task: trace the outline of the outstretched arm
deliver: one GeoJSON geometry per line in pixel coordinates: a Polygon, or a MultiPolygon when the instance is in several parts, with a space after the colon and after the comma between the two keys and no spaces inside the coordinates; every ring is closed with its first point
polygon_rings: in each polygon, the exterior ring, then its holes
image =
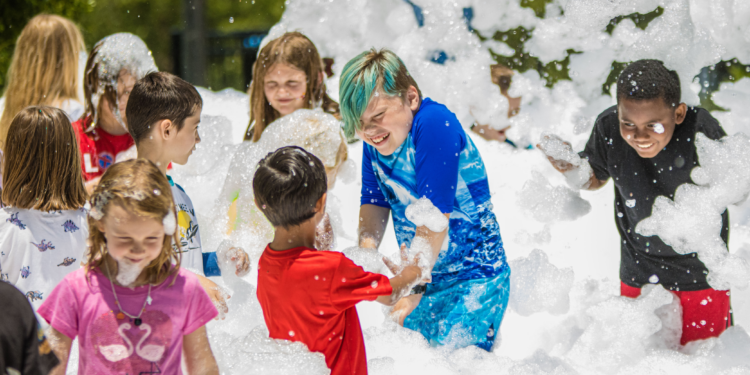
{"type": "Polygon", "coordinates": [[[360,207],[359,219],[358,238],[359,247],[373,249],[377,250],[381,242],[389,219],[390,209],[370,204],[365,204],[360,207]]]}

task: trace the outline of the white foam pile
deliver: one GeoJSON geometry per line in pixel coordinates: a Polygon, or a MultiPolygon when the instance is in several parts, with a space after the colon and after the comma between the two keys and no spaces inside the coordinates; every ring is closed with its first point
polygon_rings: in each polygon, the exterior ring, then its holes
{"type": "Polygon", "coordinates": [[[645,236],[659,235],[664,242],[681,254],[696,253],[709,270],[708,282],[714,289],[725,290],[731,287],[745,289],[750,281],[750,264],[742,258],[727,252],[726,246],[720,237],[722,223],[721,214],[730,205],[743,202],[750,193],[750,137],[740,133],[715,141],[700,133],[696,137],[695,143],[701,166],[692,170],[691,177],[695,184],[685,184],[678,187],[673,200],[663,197],[657,197],[653,205],[652,215],[638,223],[635,230],[645,236]]]}
{"type": "MultiPolygon", "coordinates": [[[[655,285],[636,300],[619,297],[620,240],[614,222],[612,182],[595,192],[567,189],[565,180],[538,151],[519,150],[470,135],[485,160],[494,207],[512,269],[510,302],[493,353],[471,347],[455,350],[430,346],[420,335],[397,326],[387,318],[387,309],[371,301],[357,305],[364,333],[371,374],[750,374],[750,338],[745,330],[750,324],[750,292],[736,288],[731,291],[735,325],[720,337],[678,347],[679,309],[671,294],[655,285]]],[[[291,29],[308,34],[324,57],[335,58],[334,75],[326,84],[333,99],[337,99],[338,75],[348,59],[371,47],[390,47],[403,59],[425,95],[447,105],[466,127],[475,120],[499,126],[506,124],[507,103],[490,83],[488,47],[499,53],[510,53],[501,41],[483,43],[466,29],[461,9],[473,6],[472,26],[486,36],[520,26],[534,31],[525,48],[544,63],[565,58],[568,48],[581,52],[570,56],[571,81],[560,81],[550,89],[534,70],[514,75],[510,95],[523,97],[520,114],[510,120],[509,138],[526,145],[537,142],[546,131],[570,142],[574,151],[582,150],[597,114],[615,102],[601,90],[613,62],[657,57],[681,75],[684,101],[696,104],[698,85],[691,80],[702,67],[735,58],[750,64],[750,3],[745,1],[645,0],[630,1],[552,0],[547,6],[546,18],[540,19],[516,0],[413,0],[423,9],[424,27],[417,26],[412,7],[403,1],[288,0],[282,20],[271,30],[271,38],[291,29]],[[628,19],[622,20],[610,35],[602,30],[614,16],[652,12],[659,5],[665,10],[643,31],[628,19]],[[436,51],[444,51],[447,58],[442,65],[430,61],[436,51]]],[[[248,195],[256,157],[273,150],[264,149],[230,163],[236,151],[258,146],[238,145],[247,126],[248,97],[232,90],[215,93],[203,90],[204,115],[225,116],[227,120],[205,118],[200,130],[204,141],[185,167],[175,166],[174,177],[194,200],[206,249],[216,249],[227,237],[225,212],[234,189],[239,189],[240,211],[258,223],[232,233],[230,240],[246,249],[254,266],[270,234],[270,226],[252,212],[248,195]]],[[[269,339],[255,294],[256,266],[244,279],[229,275],[217,281],[232,291],[227,319],[208,324],[211,345],[224,374],[326,374],[323,357],[308,352],[304,346],[269,339]]],[[[737,184],[745,183],[748,156],[739,136],[719,146],[700,139],[701,155],[702,171],[693,175],[710,202],[699,206],[680,201],[688,211],[706,209],[718,218],[719,206],[733,204],[741,198],[737,184]]],[[[328,207],[337,237],[336,251],[344,250],[357,260],[377,268],[376,255],[356,248],[360,187],[361,141],[348,146],[349,158],[329,196],[328,207]]],[[[733,84],[724,84],[714,100],[729,112],[715,113],[730,134],[747,130],[750,78],[733,84]]],[[[697,230],[697,223],[685,216],[682,222],[667,223],[666,215],[661,225],[677,248],[694,251],[686,233],[695,230],[718,255],[718,223],[714,221],[697,230]]],[[[730,207],[732,227],[727,259],[750,259],[750,203],[730,207]]],[[[378,251],[385,255],[397,255],[395,236],[390,226],[378,251]]],[[[277,137],[263,148],[285,145],[285,140],[277,137]]]]}

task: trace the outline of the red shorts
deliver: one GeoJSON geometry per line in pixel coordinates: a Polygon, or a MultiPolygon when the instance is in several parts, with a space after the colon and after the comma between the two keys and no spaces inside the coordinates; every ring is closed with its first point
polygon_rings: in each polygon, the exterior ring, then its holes
{"type": "MultiPolygon", "coordinates": [[[[671,291],[681,300],[683,325],[682,327],[681,346],[689,342],[718,336],[728,328],[732,323],[730,300],[730,292],[726,290],[722,291],[711,289],[706,289],[695,291],[671,291]]],[[[641,289],[629,286],[621,282],[621,296],[636,298],[641,294],[641,289]]]]}

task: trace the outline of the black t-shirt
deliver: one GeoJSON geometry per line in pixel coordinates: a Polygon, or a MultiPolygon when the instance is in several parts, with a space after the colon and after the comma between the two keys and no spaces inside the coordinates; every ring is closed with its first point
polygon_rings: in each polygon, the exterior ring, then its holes
{"type": "Polygon", "coordinates": [[[13,370],[25,375],[48,374],[52,368],[60,362],[52,351],[40,328],[30,303],[22,293],[12,285],[5,282],[0,282],[0,300],[3,306],[0,315],[0,374],[13,374],[13,370]]]}
{"type": "MultiPolygon", "coordinates": [[[[650,282],[656,282],[671,290],[693,291],[711,288],[706,280],[707,269],[694,253],[684,255],[676,252],[657,236],[645,237],[635,232],[637,223],[651,215],[653,203],[656,197],[663,196],[673,199],[677,187],[685,183],[693,183],[689,175],[694,167],[699,165],[695,145],[696,132],[701,132],[711,139],[718,139],[726,135],[718,122],[704,108],[690,108],[683,123],[676,126],[674,134],[665,148],[654,159],[643,158],[622,138],[615,105],[599,115],[585,150],[579,154],[588,160],[597,178],[605,182],[611,177],[615,185],[615,220],[622,240],[620,274],[621,280],[629,286],[640,287],[650,282]]],[[[722,215],[723,224],[721,238],[728,243],[728,215],[726,211],[722,215]]]]}

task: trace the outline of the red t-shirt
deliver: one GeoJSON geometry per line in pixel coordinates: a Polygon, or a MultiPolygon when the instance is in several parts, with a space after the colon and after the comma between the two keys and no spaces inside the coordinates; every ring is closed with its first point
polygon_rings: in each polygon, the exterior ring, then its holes
{"type": "Polygon", "coordinates": [[[355,305],[364,300],[372,301],[381,295],[389,295],[393,292],[389,280],[385,275],[366,272],[339,252],[321,251],[303,247],[282,251],[275,251],[267,247],[259,260],[257,294],[271,338],[304,342],[311,351],[323,353],[332,375],[354,374],[367,375],[367,362],[363,337],[355,305]]]}
{"type": "Polygon", "coordinates": [[[81,156],[82,171],[85,181],[90,181],[103,173],[98,166],[98,156],[96,150],[96,146],[94,142],[84,131],[90,122],[87,117],[86,119],[82,118],[72,123],[76,136],[81,156]]]}
{"type": "Polygon", "coordinates": [[[129,133],[118,135],[113,135],[99,128],[95,128],[91,131],[87,133],[83,132],[91,125],[91,119],[88,115],[87,117],[80,119],[73,124],[77,134],[82,156],[82,165],[85,179],[88,181],[103,174],[109,166],[113,164],[117,159],[118,155],[134,146],[134,142],[129,133]],[[86,163],[90,158],[91,164],[86,163]]]}

